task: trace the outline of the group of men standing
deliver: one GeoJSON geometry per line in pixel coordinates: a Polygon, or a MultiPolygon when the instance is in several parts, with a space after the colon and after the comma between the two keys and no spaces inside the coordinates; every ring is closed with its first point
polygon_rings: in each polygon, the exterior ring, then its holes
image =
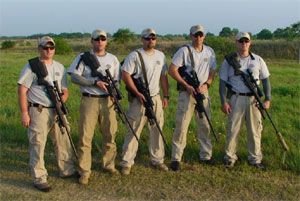
{"type": "MultiPolygon", "coordinates": [[[[103,170],[113,174],[118,174],[115,163],[117,152],[115,140],[118,124],[114,107],[114,101],[109,96],[107,83],[94,74],[101,73],[104,77],[109,72],[117,84],[122,77],[128,91],[129,108],[127,114],[129,122],[133,129],[135,136],[130,132],[125,136],[120,164],[122,175],[130,174],[138,149],[140,134],[148,120],[146,114],[145,104],[146,98],[136,85],[135,79],[140,79],[145,83],[152,100],[154,113],[157,121],[157,125],[148,123],[150,163],[152,167],[162,171],[169,171],[168,166],[164,163],[165,153],[164,141],[159,131],[164,125],[164,109],[169,105],[169,91],[168,74],[180,84],[178,97],[176,119],[172,142],[171,170],[180,171],[180,164],[186,144],[189,124],[194,112],[197,126],[197,138],[200,144],[199,161],[205,164],[214,164],[210,134],[211,129],[208,120],[211,118],[209,89],[217,71],[217,65],[215,53],[211,47],[204,45],[205,33],[203,26],[195,25],[190,28],[190,36],[192,43],[179,48],[172,58],[172,61],[168,69],[164,53],[156,49],[157,35],[154,29],[149,28],[142,31],[141,36],[142,47],[131,52],[126,58],[121,67],[117,57],[106,51],[108,41],[106,32],[98,29],[91,33],[91,51],[80,53],[73,61],[67,72],[62,65],[53,60],[55,49],[55,43],[53,39],[47,36],[41,38],[38,44],[39,59],[44,65],[48,73],[44,79],[50,83],[57,80],[62,91],[62,101],[66,101],[68,97],[67,80],[67,73],[71,76],[72,82],[80,86],[81,96],[79,125],[78,160],[78,168],[74,161],[74,154],[68,138],[60,133],[56,120],[57,116],[44,86],[39,84],[37,75],[29,64],[25,66],[18,81],[19,88],[18,92],[23,126],[28,127],[30,160],[29,164],[35,187],[42,191],[49,191],[51,188],[47,181],[47,171],[44,164],[44,150],[48,133],[49,132],[54,143],[61,178],[62,177],[78,176],[80,184],[88,184],[91,174],[92,159],[91,155],[92,141],[97,122],[98,122],[102,136],[102,162],[103,170]],[[194,88],[178,73],[182,67],[186,68],[186,73],[195,72],[199,82],[199,86],[194,88]],[[203,106],[209,118],[203,118],[195,109],[196,101],[194,97],[195,93],[204,95],[203,106]],[[95,58],[97,65],[92,67],[87,58],[95,58]]],[[[220,92],[222,111],[228,115],[227,135],[224,161],[226,168],[232,168],[237,160],[236,152],[237,136],[243,119],[246,119],[248,138],[249,164],[263,170],[261,147],[261,135],[262,127],[260,114],[256,106],[255,99],[239,75],[234,75],[234,70],[225,59],[220,70],[220,92]]],[[[251,43],[250,36],[247,32],[240,32],[236,37],[237,54],[241,65],[241,70],[245,71],[250,68],[256,78],[262,80],[266,99],[264,107],[269,108],[271,96],[270,92],[269,73],[266,65],[262,58],[248,51],[251,43]]]]}

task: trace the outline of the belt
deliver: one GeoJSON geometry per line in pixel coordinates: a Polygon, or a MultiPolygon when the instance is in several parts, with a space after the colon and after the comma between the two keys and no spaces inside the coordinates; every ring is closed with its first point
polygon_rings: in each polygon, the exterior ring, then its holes
{"type": "Polygon", "coordinates": [[[55,108],[53,107],[47,107],[37,103],[33,103],[29,102],[28,105],[29,107],[33,107],[44,108],[55,108]]]}
{"type": "Polygon", "coordinates": [[[110,95],[106,94],[98,95],[86,93],[82,93],[82,96],[88,97],[99,98],[106,98],[110,95]]]}
{"type": "Polygon", "coordinates": [[[241,96],[254,96],[254,94],[252,93],[242,93],[232,92],[233,94],[241,96]]]}

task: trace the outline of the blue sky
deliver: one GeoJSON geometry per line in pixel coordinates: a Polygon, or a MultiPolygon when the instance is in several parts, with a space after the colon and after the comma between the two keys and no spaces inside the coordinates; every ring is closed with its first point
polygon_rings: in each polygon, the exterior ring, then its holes
{"type": "Polygon", "coordinates": [[[112,34],[120,28],[128,28],[136,33],[140,33],[144,28],[153,27],[158,34],[177,34],[188,33],[190,26],[197,24],[202,24],[207,31],[217,34],[226,26],[244,31],[248,31],[255,34],[265,28],[273,31],[277,29],[286,27],[296,22],[300,21],[300,0],[0,0],[0,36],[12,36],[31,35],[36,33],[91,32],[97,28],[101,28],[112,34]]]}

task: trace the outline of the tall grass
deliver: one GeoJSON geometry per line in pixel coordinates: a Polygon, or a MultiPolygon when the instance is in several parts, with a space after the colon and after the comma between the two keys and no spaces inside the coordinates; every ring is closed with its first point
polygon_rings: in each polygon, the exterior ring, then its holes
{"type": "MultiPolygon", "coordinates": [[[[264,160],[268,168],[266,173],[256,172],[247,165],[246,129],[244,125],[239,135],[238,154],[242,160],[232,172],[224,171],[222,160],[224,155],[226,116],[221,112],[218,91],[218,75],[210,90],[210,94],[212,102],[212,123],[216,132],[220,135],[220,142],[216,143],[213,138],[213,155],[217,162],[216,166],[212,167],[200,166],[198,162],[199,145],[196,139],[196,124],[193,118],[189,128],[188,139],[183,158],[183,173],[176,174],[172,172],[166,173],[158,173],[146,168],[149,162],[147,129],[145,128],[141,136],[136,162],[132,175],[128,177],[116,177],[111,178],[102,174],[100,169],[101,145],[101,137],[99,129],[95,130],[92,153],[94,158],[92,168],[95,172],[89,188],[82,188],[77,185],[73,185],[76,181],[65,182],[58,179],[53,179],[59,187],[51,197],[44,197],[30,191],[20,192],[20,187],[28,186],[29,177],[27,173],[28,165],[28,155],[27,151],[28,143],[26,129],[21,126],[21,120],[17,98],[17,81],[21,70],[28,59],[37,55],[34,49],[19,47],[21,49],[0,51],[0,166],[1,180],[4,185],[9,184],[6,190],[14,189],[14,192],[6,192],[3,198],[14,199],[12,198],[24,199],[28,197],[38,199],[60,199],[56,195],[65,196],[66,185],[71,188],[69,196],[77,195],[79,200],[84,195],[96,201],[101,194],[108,199],[124,197],[129,199],[144,200],[197,200],[201,199],[228,200],[245,199],[252,200],[263,199],[267,200],[274,199],[295,200],[299,194],[300,154],[300,68],[296,61],[282,60],[267,60],[267,64],[271,73],[272,97],[272,103],[270,113],[274,121],[286,140],[290,150],[283,165],[282,160],[282,150],[269,121],[265,119],[262,140],[264,160]]],[[[168,144],[166,152],[166,163],[170,164],[171,148],[171,140],[175,125],[175,116],[177,104],[177,97],[176,84],[170,77],[170,105],[165,111],[165,124],[163,130],[168,144]]],[[[71,124],[73,137],[75,144],[78,140],[78,129],[80,93],[77,85],[69,84],[70,97],[67,102],[70,112],[68,118],[71,124]]],[[[48,142],[45,155],[47,166],[51,177],[56,169],[52,146],[48,142]]],[[[125,126],[119,121],[116,141],[118,150],[117,164],[120,160],[122,147],[126,130],[125,126]]],[[[67,68],[78,53],[73,53],[69,55],[56,55],[54,60],[61,61],[67,68]]],[[[122,105],[126,111],[128,106],[123,82],[120,89],[125,97],[122,101],[122,105]]],[[[118,55],[121,61],[126,54],[118,55]]],[[[171,55],[167,54],[169,64],[171,55]]]]}

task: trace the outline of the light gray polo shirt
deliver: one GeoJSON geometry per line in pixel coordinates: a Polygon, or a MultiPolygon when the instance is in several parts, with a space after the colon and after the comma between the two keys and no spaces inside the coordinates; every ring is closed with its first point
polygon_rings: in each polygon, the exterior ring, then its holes
{"type": "MultiPolygon", "coordinates": [[[[53,106],[51,100],[49,99],[47,91],[44,85],[38,85],[37,81],[38,79],[35,73],[33,73],[29,64],[28,62],[24,67],[20,75],[18,82],[18,84],[22,85],[29,89],[27,95],[28,102],[40,104],[47,107],[53,106]]],[[[53,81],[57,81],[60,89],[67,89],[67,82],[66,71],[63,65],[58,62],[53,60],[52,64],[50,65],[47,64],[46,67],[48,72],[48,76],[44,79],[49,82],[49,84],[53,86],[53,81]]]]}
{"type": "MultiPolygon", "coordinates": [[[[240,62],[241,68],[240,70],[247,74],[247,69],[249,69],[252,73],[258,84],[260,83],[259,80],[268,78],[270,75],[269,71],[266,64],[263,59],[259,56],[255,54],[252,53],[254,59],[251,59],[251,58],[250,54],[248,57],[244,58],[240,58],[240,62]]],[[[224,60],[221,66],[219,74],[221,79],[226,82],[231,86],[233,91],[239,93],[249,93],[251,92],[247,86],[245,85],[243,80],[241,76],[235,76],[233,67],[228,64],[226,60],[224,60]]]]}
{"type": "MultiPolygon", "coordinates": [[[[210,69],[215,70],[216,70],[216,57],[213,49],[208,46],[204,45],[203,44],[203,48],[201,52],[196,51],[194,47],[192,45],[188,44],[191,50],[194,60],[194,71],[195,71],[197,75],[201,85],[206,82],[209,76],[210,69]]],[[[172,59],[172,63],[177,67],[181,67],[185,65],[187,67],[187,71],[190,72],[192,69],[191,60],[188,48],[185,46],[183,46],[175,53],[172,59]]]]}
{"type": "MultiPolygon", "coordinates": [[[[158,50],[154,50],[154,53],[150,55],[146,53],[144,49],[143,48],[139,48],[138,50],[141,54],[143,58],[145,66],[146,73],[149,86],[150,95],[153,96],[159,94],[160,88],[160,81],[161,75],[166,74],[168,70],[164,53],[158,50]]],[[[130,74],[131,75],[135,73],[136,73],[134,77],[137,78],[142,77],[143,81],[144,79],[141,63],[137,52],[133,50],[126,58],[122,67],[122,70],[130,74]]]]}
{"type": "MultiPolygon", "coordinates": [[[[99,72],[104,76],[106,76],[106,74],[105,70],[108,68],[114,80],[119,81],[120,79],[120,64],[117,58],[117,57],[112,54],[107,52],[104,56],[96,56],[97,60],[99,61],[100,65],[97,70],[99,72]]],[[[81,53],[75,58],[73,62],[70,66],[68,70],[68,73],[72,73],[77,74],[86,78],[86,79],[94,81],[100,79],[97,77],[92,77],[91,73],[92,73],[91,69],[89,66],[85,65],[83,61],[79,61],[81,60],[81,55],[84,53],[81,53]]],[[[97,87],[93,86],[80,86],[80,89],[81,93],[87,93],[95,95],[101,95],[108,94],[97,87]]],[[[94,54],[92,50],[91,52],[93,54],[94,54]]]]}

